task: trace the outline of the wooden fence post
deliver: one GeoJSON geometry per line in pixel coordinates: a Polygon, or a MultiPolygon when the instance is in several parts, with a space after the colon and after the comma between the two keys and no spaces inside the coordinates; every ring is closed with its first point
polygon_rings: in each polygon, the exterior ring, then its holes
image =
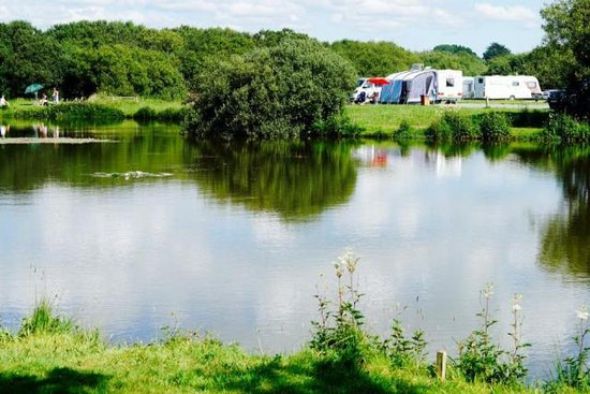
{"type": "Polygon", "coordinates": [[[445,381],[446,377],[447,354],[445,351],[444,351],[438,351],[436,357],[436,371],[438,376],[441,381],[445,381]]]}

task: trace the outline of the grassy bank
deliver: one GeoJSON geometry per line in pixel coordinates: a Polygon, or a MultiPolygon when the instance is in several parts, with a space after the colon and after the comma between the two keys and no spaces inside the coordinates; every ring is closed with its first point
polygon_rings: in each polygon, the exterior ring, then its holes
{"type": "Polygon", "coordinates": [[[444,383],[433,377],[426,365],[394,367],[388,357],[377,354],[371,355],[361,367],[353,366],[337,357],[307,348],[295,354],[270,356],[248,354],[236,345],[225,345],[217,340],[192,334],[175,334],[155,343],[118,346],[108,346],[96,332],[78,330],[68,320],[56,318],[46,305],[42,305],[25,322],[18,334],[0,334],[0,392],[21,393],[185,393],[193,392],[264,393],[487,393],[492,390],[497,393],[530,392],[524,387],[469,383],[452,373],[450,379],[444,383]]]}
{"type": "Polygon", "coordinates": [[[451,106],[432,106],[390,105],[348,105],[345,109],[345,113],[353,123],[364,129],[363,136],[390,136],[405,123],[411,130],[410,139],[425,140],[425,132],[433,123],[442,118],[445,113],[451,112],[466,116],[474,116],[492,111],[505,113],[514,120],[511,134],[514,140],[523,141],[534,139],[542,132],[543,122],[538,119],[526,119],[532,114],[531,118],[539,118],[539,113],[543,117],[546,111],[524,111],[519,109],[507,108],[502,109],[466,108],[451,106]]]}
{"type": "Polygon", "coordinates": [[[11,101],[8,108],[0,110],[0,119],[42,120],[47,121],[69,122],[76,121],[107,122],[119,121],[125,119],[132,119],[138,121],[170,121],[179,122],[183,120],[185,115],[185,108],[180,101],[169,101],[132,97],[95,96],[85,102],[63,102],[57,105],[40,106],[37,102],[31,100],[19,99],[11,101]]]}
{"type": "MultiPolygon", "coordinates": [[[[518,141],[527,141],[537,139],[542,129],[547,111],[529,111],[512,108],[493,109],[477,108],[466,108],[451,106],[430,106],[426,107],[406,105],[347,105],[344,114],[352,123],[362,129],[362,137],[390,136],[404,124],[411,132],[407,135],[410,139],[424,140],[426,130],[446,113],[454,112],[467,116],[474,116],[492,111],[506,113],[512,120],[511,137],[518,141]]],[[[171,101],[134,97],[115,97],[98,95],[83,103],[67,103],[45,107],[37,105],[31,100],[18,99],[13,101],[8,109],[0,110],[0,119],[20,119],[56,121],[74,121],[111,122],[129,118],[138,121],[158,121],[181,122],[184,118],[187,108],[181,101],[171,101]]]]}

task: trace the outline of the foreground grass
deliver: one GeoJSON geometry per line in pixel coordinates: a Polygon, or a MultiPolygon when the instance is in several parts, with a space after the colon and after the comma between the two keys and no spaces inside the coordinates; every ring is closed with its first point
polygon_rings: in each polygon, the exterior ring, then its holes
{"type": "Polygon", "coordinates": [[[79,333],[38,333],[24,337],[6,336],[0,342],[0,392],[21,393],[104,393],[108,392],[127,393],[187,393],[191,392],[264,393],[485,393],[492,391],[498,393],[533,392],[522,388],[469,384],[457,378],[443,383],[431,377],[425,367],[393,368],[387,358],[374,356],[361,368],[354,368],[310,350],[305,350],[293,355],[272,357],[247,354],[237,346],[225,345],[216,340],[191,336],[177,336],[158,343],[111,347],[104,344],[97,336],[79,333]]]}

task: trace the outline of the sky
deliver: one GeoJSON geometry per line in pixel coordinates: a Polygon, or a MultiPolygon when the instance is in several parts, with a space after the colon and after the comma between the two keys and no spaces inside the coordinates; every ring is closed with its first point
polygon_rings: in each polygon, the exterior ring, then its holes
{"type": "Polygon", "coordinates": [[[255,32],[264,29],[280,29],[286,27],[305,33],[324,41],[333,41],[345,39],[393,41],[411,50],[425,50],[444,43],[467,45],[481,54],[491,42],[500,42],[516,53],[530,50],[540,43],[543,37],[542,23],[539,13],[544,4],[544,0],[75,0],[54,0],[50,1],[28,0],[0,0],[0,23],[18,19],[30,21],[37,27],[45,29],[55,24],[83,20],[128,20],[151,27],[175,27],[181,25],[200,27],[228,27],[241,31],[255,32]]]}

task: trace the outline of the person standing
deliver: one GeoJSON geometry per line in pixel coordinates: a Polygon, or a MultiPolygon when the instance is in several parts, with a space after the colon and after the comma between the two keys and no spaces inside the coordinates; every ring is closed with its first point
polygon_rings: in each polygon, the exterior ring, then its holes
{"type": "Polygon", "coordinates": [[[58,102],[59,104],[59,90],[55,87],[53,90],[52,97],[52,101],[57,104],[58,102]]]}
{"type": "Polygon", "coordinates": [[[8,101],[6,100],[4,95],[3,94],[0,98],[0,108],[4,107],[8,107],[9,105],[8,101]]]}

